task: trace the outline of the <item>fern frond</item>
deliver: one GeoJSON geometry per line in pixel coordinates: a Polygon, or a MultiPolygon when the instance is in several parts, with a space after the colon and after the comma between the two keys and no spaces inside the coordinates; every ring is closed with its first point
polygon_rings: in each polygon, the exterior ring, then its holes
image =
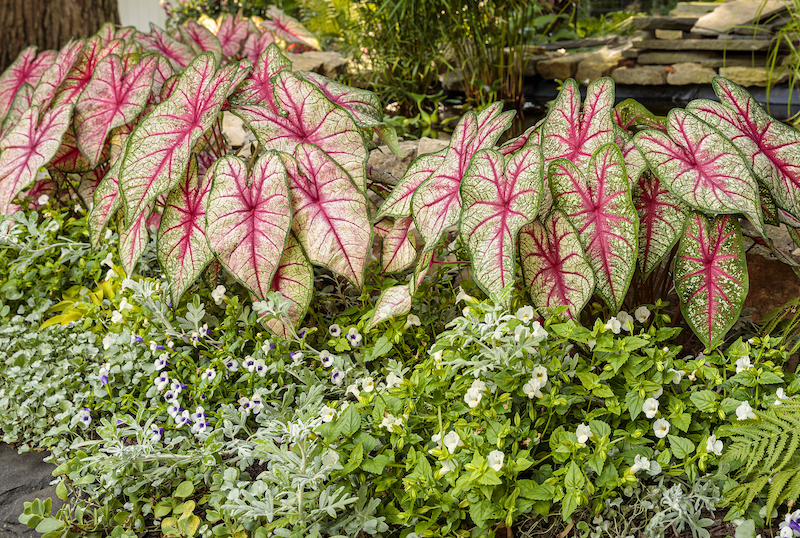
{"type": "Polygon", "coordinates": [[[790,471],[784,471],[773,476],[771,482],[767,499],[766,509],[766,513],[771,514],[774,507],[780,503],[780,498],[784,492],[784,487],[788,481],[795,475],[790,471]]]}

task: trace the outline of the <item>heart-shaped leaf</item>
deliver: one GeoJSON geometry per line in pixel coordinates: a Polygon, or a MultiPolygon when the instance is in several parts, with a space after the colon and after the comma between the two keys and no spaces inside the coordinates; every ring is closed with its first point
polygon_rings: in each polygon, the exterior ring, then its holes
{"type": "MultiPolygon", "coordinates": [[[[54,169],[66,173],[80,173],[87,172],[93,168],[92,164],[88,160],[80,150],[77,143],[74,130],[72,126],[65,132],[58,150],[55,155],[47,165],[48,169],[54,169]]],[[[104,162],[109,159],[108,147],[109,146],[105,145],[100,148],[99,162],[104,162]]]]}
{"type": "Polygon", "coordinates": [[[82,40],[68,42],[59,52],[53,64],[43,73],[34,90],[31,100],[31,106],[38,106],[41,115],[49,109],[52,102],[56,95],[58,89],[67,76],[80,55],[84,41],[82,40]]]}
{"type": "Polygon", "coordinates": [[[367,217],[367,199],[361,187],[355,184],[343,168],[320,148],[311,144],[299,144],[295,152],[296,167],[288,160],[289,183],[294,211],[293,228],[311,263],[320,264],[347,278],[357,287],[361,287],[372,244],[371,227],[367,217]]]}
{"type": "Polygon", "coordinates": [[[530,142],[530,144],[540,145],[541,139],[541,126],[543,122],[540,122],[529,128],[521,135],[504,143],[498,149],[503,155],[507,155],[520,149],[530,142]]]}
{"type": "Polygon", "coordinates": [[[138,215],[160,194],[172,189],[184,175],[192,149],[205,132],[216,121],[232,78],[243,67],[239,64],[232,64],[216,72],[213,54],[206,52],[197,57],[182,73],[176,89],[169,98],[155,107],[151,113],[140,122],[129,138],[119,181],[123,197],[126,216],[138,215]]]}
{"type": "Polygon", "coordinates": [[[412,298],[407,285],[390,287],[382,292],[377,302],[372,316],[365,329],[369,330],[381,322],[400,316],[406,315],[410,312],[412,304],[412,298]]]}
{"type": "Polygon", "coordinates": [[[159,229],[157,244],[157,254],[159,263],[171,285],[173,304],[178,304],[182,296],[188,288],[201,274],[214,257],[205,236],[206,207],[212,185],[208,177],[198,177],[197,161],[194,157],[190,162],[186,175],[176,189],[172,190],[167,198],[159,229]]]}
{"type": "Polygon", "coordinates": [[[628,133],[633,134],[636,128],[652,128],[666,132],[666,118],[656,116],[640,103],[633,99],[626,99],[618,104],[613,110],[613,119],[615,124],[628,133]]]}
{"type": "Polygon", "coordinates": [[[53,51],[43,51],[37,55],[37,47],[28,47],[22,51],[12,64],[0,76],[0,121],[5,117],[19,88],[24,84],[35,86],[44,73],[54,62],[57,54],[53,51]]]}
{"type": "Polygon", "coordinates": [[[6,137],[0,140],[0,213],[9,214],[12,199],[34,181],[40,168],[50,161],[60,146],[61,140],[68,127],[73,106],[68,104],[46,111],[39,122],[39,108],[34,106],[27,110],[6,137]]]}
{"type": "Polygon", "coordinates": [[[644,171],[647,170],[647,164],[643,156],[635,145],[631,136],[620,129],[616,129],[616,143],[622,154],[625,163],[626,171],[631,185],[635,185],[644,171]]]}
{"type": "Polygon", "coordinates": [[[510,128],[516,113],[514,110],[503,112],[503,102],[495,102],[490,105],[477,114],[477,135],[470,143],[471,147],[468,153],[474,154],[480,149],[493,147],[505,131],[510,128]]]}
{"type": "Polygon", "coordinates": [[[32,104],[34,89],[30,84],[25,83],[18,89],[16,94],[2,124],[2,130],[0,130],[0,140],[4,138],[17,123],[22,116],[24,112],[31,108],[32,104]]]}
{"type": "Polygon", "coordinates": [[[114,128],[135,120],[145,105],[150,95],[153,75],[158,62],[155,56],[144,57],[124,75],[121,57],[110,55],[98,63],[91,80],[86,86],[77,102],[75,110],[75,121],[77,144],[81,151],[87,158],[92,168],[97,165],[108,133],[114,128]]]}
{"type": "Polygon", "coordinates": [[[77,190],[77,194],[87,209],[92,207],[94,194],[97,188],[108,171],[108,165],[103,165],[81,175],[80,181],[77,190]]]}
{"type": "Polygon", "coordinates": [[[525,281],[530,291],[533,302],[538,308],[554,309],[560,306],[568,306],[567,314],[573,319],[577,319],[581,311],[591,297],[595,288],[595,279],[593,271],[585,257],[578,234],[563,212],[557,209],[551,212],[543,222],[536,221],[523,227],[519,234],[520,251],[525,281]]]}
{"type": "Polygon", "coordinates": [[[269,46],[275,42],[275,39],[272,33],[268,31],[264,31],[261,33],[256,31],[250,33],[246,39],[242,47],[242,56],[255,64],[261,55],[269,46]]]}
{"type": "Polygon", "coordinates": [[[484,149],[475,153],[461,183],[462,210],[460,220],[460,234],[470,253],[475,282],[489,295],[513,284],[515,280],[516,266],[515,244],[519,230],[527,223],[533,221],[537,214],[542,191],[543,161],[540,147],[532,145],[506,157],[496,150],[484,149]]]}
{"type": "Polygon", "coordinates": [[[91,79],[99,62],[109,54],[122,54],[124,43],[119,40],[115,40],[104,46],[99,37],[95,35],[86,40],[75,62],[58,88],[52,106],[56,106],[63,103],[69,103],[76,104],[79,96],[91,79]]]}
{"type": "Polygon", "coordinates": [[[258,158],[253,168],[252,175],[248,177],[246,164],[238,157],[227,155],[217,161],[208,173],[211,178],[212,184],[206,216],[206,236],[211,249],[227,271],[260,299],[264,299],[271,288],[274,275],[282,257],[292,223],[292,211],[285,167],[277,153],[270,151],[258,158]]]}
{"type": "Polygon", "coordinates": [[[771,193],[778,207],[792,214],[796,217],[800,217],[800,132],[768,115],[761,106],[744,88],[722,77],[716,77],[712,83],[721,103],[712,102],[704,100],[696,100],[687,108],[718,129],[731,140],[736,148],[743,153],[755,176],[764,182],[771,193]]]}
{"type": "Polygon", "coordinates": [[[720,216],[710,220],[700,213],[689,215],[680,243],[675,265],[675,286],[681,301],[681,309],[688,324],[708,349],[712,349],[721,343],[727,332],[737,320],[749,288],[749,281],[740,227],[736,218],[731,216],[720,216]]]}
{"type": "Polygon", "coordinates": [[[192,47],[175,39],[167,33],[152,23],[150,24],[151,32],[147,34],[138,33],[135,37],[136,41],[144,51],[160,54],[169,60],[173,69],[177,72],[186,67],[194,60],[197,55],[192,47]]]}
{"type": "Polygon", "coordinates": [[[122,207],[122,201],[119,191],[118,179],[124,155],[124,151],[128,136],[133,129],[132,125],[129,124],[113,129],[109,138],[110,146],[110,168],[94,192],[92,209],[88,216],[90,239],[93,248],[98,248],[103,231],[112,217],[122,207]]]}
{"type": "Polygon", "coordinates": [[[272,44],[262,53],[254,63],[254,67],[239,89],[233,94],[229,100],[232,107],[248,105],[261,105],[266,104],[276,115],[280,112],[275,99],[273,83],[271,79],[279,72],[284,69],[291,68],[291,63],[281,52],[277,45],[272,44]]]}
{"type": "Polygon", "coordinates": [[[573,163],[565,159],[559,159],[551,163],[548,175],[555,205],[563,210],[578,232],[580,239],[597,279],[597,292],[615,312],[619,309],[624,299],[635,268],[635,262],[638,249],[638,217],[631,198],[630,187],[621,153],[615,144],[607,144],[597,150],[588,164],[586,176],[573,163]]]}
{"type": "Polygon", "coordinates": [[[731,142],[716,129],[696,116],[681,109],[673,109],[668,116],[668,134],[654,130],[646,130],[635,135],[634,142],[645,158],[650,168],[664,185],[676,196],[696,209],[711,213],[743,213],[749,216],[758,229],[763,230],[763,225],[757,183],[741,154],[731,142]]]}
{"type": "Polygon", "coordinates": [[[136,264],[145,250],[149,240],[148,225],[148,221],[154,209],[155,205],[154,203],[148,206],[131,220],[131,225],[126,228],[124,225],[124,214],[118,213],[117,229],[120,230],[120,254],[121,262],[126,274],[130,275],[134,274],[136,264]]]}
{"type": "Polygon", "coordinates": [[[690,208],[668,191],[654,174],[646,173],[640,178],[633,191],[633,199],[639,218],[639,241],[638,262],[640,271],[645,278],[662,262],[672,249],[679,239],[687,216],[690,212],[690,208]]]}
{"type": "Polygon", "coordinates": [[[189,20],[183,25],[178,27],[183,42],[194,47],[198,53],[206,51],[213,54],[218,65],[222,60],[222,47],[218,39],[209,29],[193,20],[189,20]]]}
{"type": "Polygon", "coordinates": [[[232,58],[238,54],[243,42],[248,37],[248,21],[242,18],[239,14],[233,15],[225,14],[220,20],[216,36],[220,43],[222,48],[222,53],[226,56],[232,58]]]}
{"type": "Polygon", "coordinates": [[[321,50],[319,43],[313,35],[295,19],[287,15],[280,9],[273,5],[268,7],[268,14],[271,20],[264,21],[261,26],[273,33],[275,37],[286,42],[287,44],[296,43],[307,46],[316,50],[321,50]]]}
{"type": "MultiPolygon", "coordinates": [[[[305,316],[312,298],[314,277],[313,268],[307,259],[303,250],[294,235],[290,234],[282,257],[272,283],[272,290],[279,292],[290,302],[288,317],[295,329],[305,316]]],[[[292,334],[282,321],[277,319],[271,319],[266,322],[267,327],[280,336],[288,339],[292,334]]]]}
{"type": "Polygon", "coordinates": [[[388,273],[403,271],[413,265],[416,259],[417,253],[415,248],[409,238],[409,233],[413,225],[413,217],[405,217],[396,219],[384,218],[375,224],[375,230],[382,239],[381,262],[381,272],[388,273]]]}
{"type": "Polygon", "coordinates": [[[447,148],[434,153],[421,155],[415,159],[406,171],[404,175],[383,203],[376,218],[380,219],[386,217],[404,218],[411,215],[411,199],[417,187],[430,177],[442,165],[447,148]]]}

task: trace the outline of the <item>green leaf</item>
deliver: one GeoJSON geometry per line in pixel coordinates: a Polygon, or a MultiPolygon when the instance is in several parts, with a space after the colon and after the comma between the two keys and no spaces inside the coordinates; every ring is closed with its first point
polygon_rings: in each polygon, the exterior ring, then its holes
{"type": "Polygon", "coordinates": [[[582,490],[585,483],[585,478],[578,465],[575,461],[572,461],[565,477],[565,487],[569,490],[582,490]]]}
{"type": "Polygon", "coordinates": [[[581,495],[581,491],[569,491],[562,500],[562,518],[566,521],[579,505],[581,495]]]}
{"type": "Polygon", "coordinates": [[[68,497],[68,491],[64,480],[61,480],[56,487],[56,495],[62,500],[66,501],[68,497]]]}
{"type": "Polygon", "coordinates": [[[182,499],[189,497],[194,491],[194,487],[193,482],[189,480],[185,480],[179,484],[173,494],[174,497],[182,499]]]}
{"type": "Polygon", "coordinates": [[[517,485],[520,489],[520,494],[523,498],[536,501],[551,501],[555,495],[555,488],[553,485],[545,483],[539,484],[532,480],[525,479],[517,481],[517,485]]]}
{"type": "Polygon", "coordinates": [[[762,385],[777,384],[782,384],[784,380],[773,372],[762,372],[758,377],[758,384],[762,385]]]}
{"type": "Polygon", "coordinates": [[[381,474],[383,470],[389,461],[389,457],[385,454],[380,454],[380,455],[364,460],[361,464],[361,469],[368,472],[375,474],[381,474]]]}
{"type": "Polygon", "coordinates": [[[349,457],[348,462],[343,468],[340,472],[341,475],[345,475],[350,473],[359,467],[363,460],[363,444],[359,443],[353,450],[349,457]]]}
{"type": "Polygon", "coordinates": [[[599,385],[599,376],[595,374],[587,372],[577,372],[576,374],[579,378],[584,388],[591,390],[599,385]]]}
{"type": "Polygon", "coordinates": [[[641,413],[644,401],[644,398],[641,397],[638,391],[632,391],[627,393],[625,398],[626,404],[632,420],[635,420],[637,416],[641,413]]]}
{"type": "Polygon", "coordinates": [[[677,459],[683,459],[685,458],[695,451],[695,445],[690,440],[670,434],[668,437],[671,449],[677,459]]]}
{"type": "Polygon", "coordinates": [[[48,517],[39,522],[36,527],[36,531],[43,534],[60,530],[66,526],[64,522],[58,519],[50,517],[48,517]]]}
{"type": "Polygon", "coordinates": [[[711,413],[715,411],[716,409],[719,396],[716,392],[709,390],[702,390],[690,394],[690,398],[698,410],[711,413]]]}
{"type": "Polygon", "coordinates": [[[391,342],[385,336],[381,336],[375,343],[373,347],[372,352],[370,359],[373,360],[380,357],[385,355],[390,352],[393,346],[391,342]]]}
{"type": "Polygon", "coordinates": [[[749,519],[741,523],[737,526],[735,532],[735,538],[756,538],[755,521],[751,519],[749,519]]]}

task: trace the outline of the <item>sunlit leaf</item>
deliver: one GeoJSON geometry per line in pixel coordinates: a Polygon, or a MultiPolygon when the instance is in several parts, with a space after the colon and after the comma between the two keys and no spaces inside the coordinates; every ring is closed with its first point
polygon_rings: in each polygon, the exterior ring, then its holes
{"type": "Polygon", "coordinates": [[[416,260],[417,252],[409,237],[410,230],[413,226],[413,217],[406,217],[397,219],[385,218],[375,224],[375,229],[382,239],[381,262],[381,272],[388,273],[402,271],[412,266],[416,260]]]}
{"type": "Polygon", "coordinates": [[[195,51],[187,44],[181,42],[174,38],[151,22],[150,26],[151,30],[149,34],[138,33],[134,38],[144,51],[160,54],[169,60],[174,70],[179,71],[187,66],[194,60],[197,55],[195,51]]]}
{"type": "Polygon", "coordinates": [[[36,85],[43,74],[54,62],[57,54],[53,51],[43,51],[37,54],[37,47],[26,47],[19,55],[11,65],[0,76],[0,121],[5,117],[17,92],[23,84],[28,84],[32,87],[36,85]]]}
{"type": "MultiPolygon", "coordinates": [[[[288,317],[295,329],[306,314],[312,298],[314,277],[313,268],[307,259],[303,250],[293,234],[290,234],[282,257],[272,283],[272,290],[279,292],[290,302],[288,317]]],[[[286,338],[290,338],[290,333],[281,320],[271,319],[266,322],[267,326],[277,334],[286,338]]]]}
{"type": "Polygon", "coordinates": [[[410,312],[412,304],[412,298],[407,285],[390,287],[382,292],[375,306],[374,312],[365,329],[368,330],[382,322],[400,316],[404,316],[410,312]]]}
{"type": "Polygon", "coordinates": [[[315,37],[301,24],[295,19],[285,14],[282,10],[272,4],[268,9],[269,20],[263,22],[261,26],[271,32],[279,39],[284,40],[287,44],[294,43],[304,45],[316,50],[321,50],[319,43],[315,37]]]}

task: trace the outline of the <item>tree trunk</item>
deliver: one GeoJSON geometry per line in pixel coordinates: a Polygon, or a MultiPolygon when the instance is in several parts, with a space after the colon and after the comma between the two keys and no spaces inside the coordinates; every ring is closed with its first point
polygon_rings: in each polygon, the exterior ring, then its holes
{"type": "Polygon", "coordinates": [[[71,39],[89,36],[97,32],[104,22],[120,23],[117,0],[0,0],[0,73],[6,69],[26,46],[35,45],[41,50],[52,49],[57,50],[71,39]]]}

